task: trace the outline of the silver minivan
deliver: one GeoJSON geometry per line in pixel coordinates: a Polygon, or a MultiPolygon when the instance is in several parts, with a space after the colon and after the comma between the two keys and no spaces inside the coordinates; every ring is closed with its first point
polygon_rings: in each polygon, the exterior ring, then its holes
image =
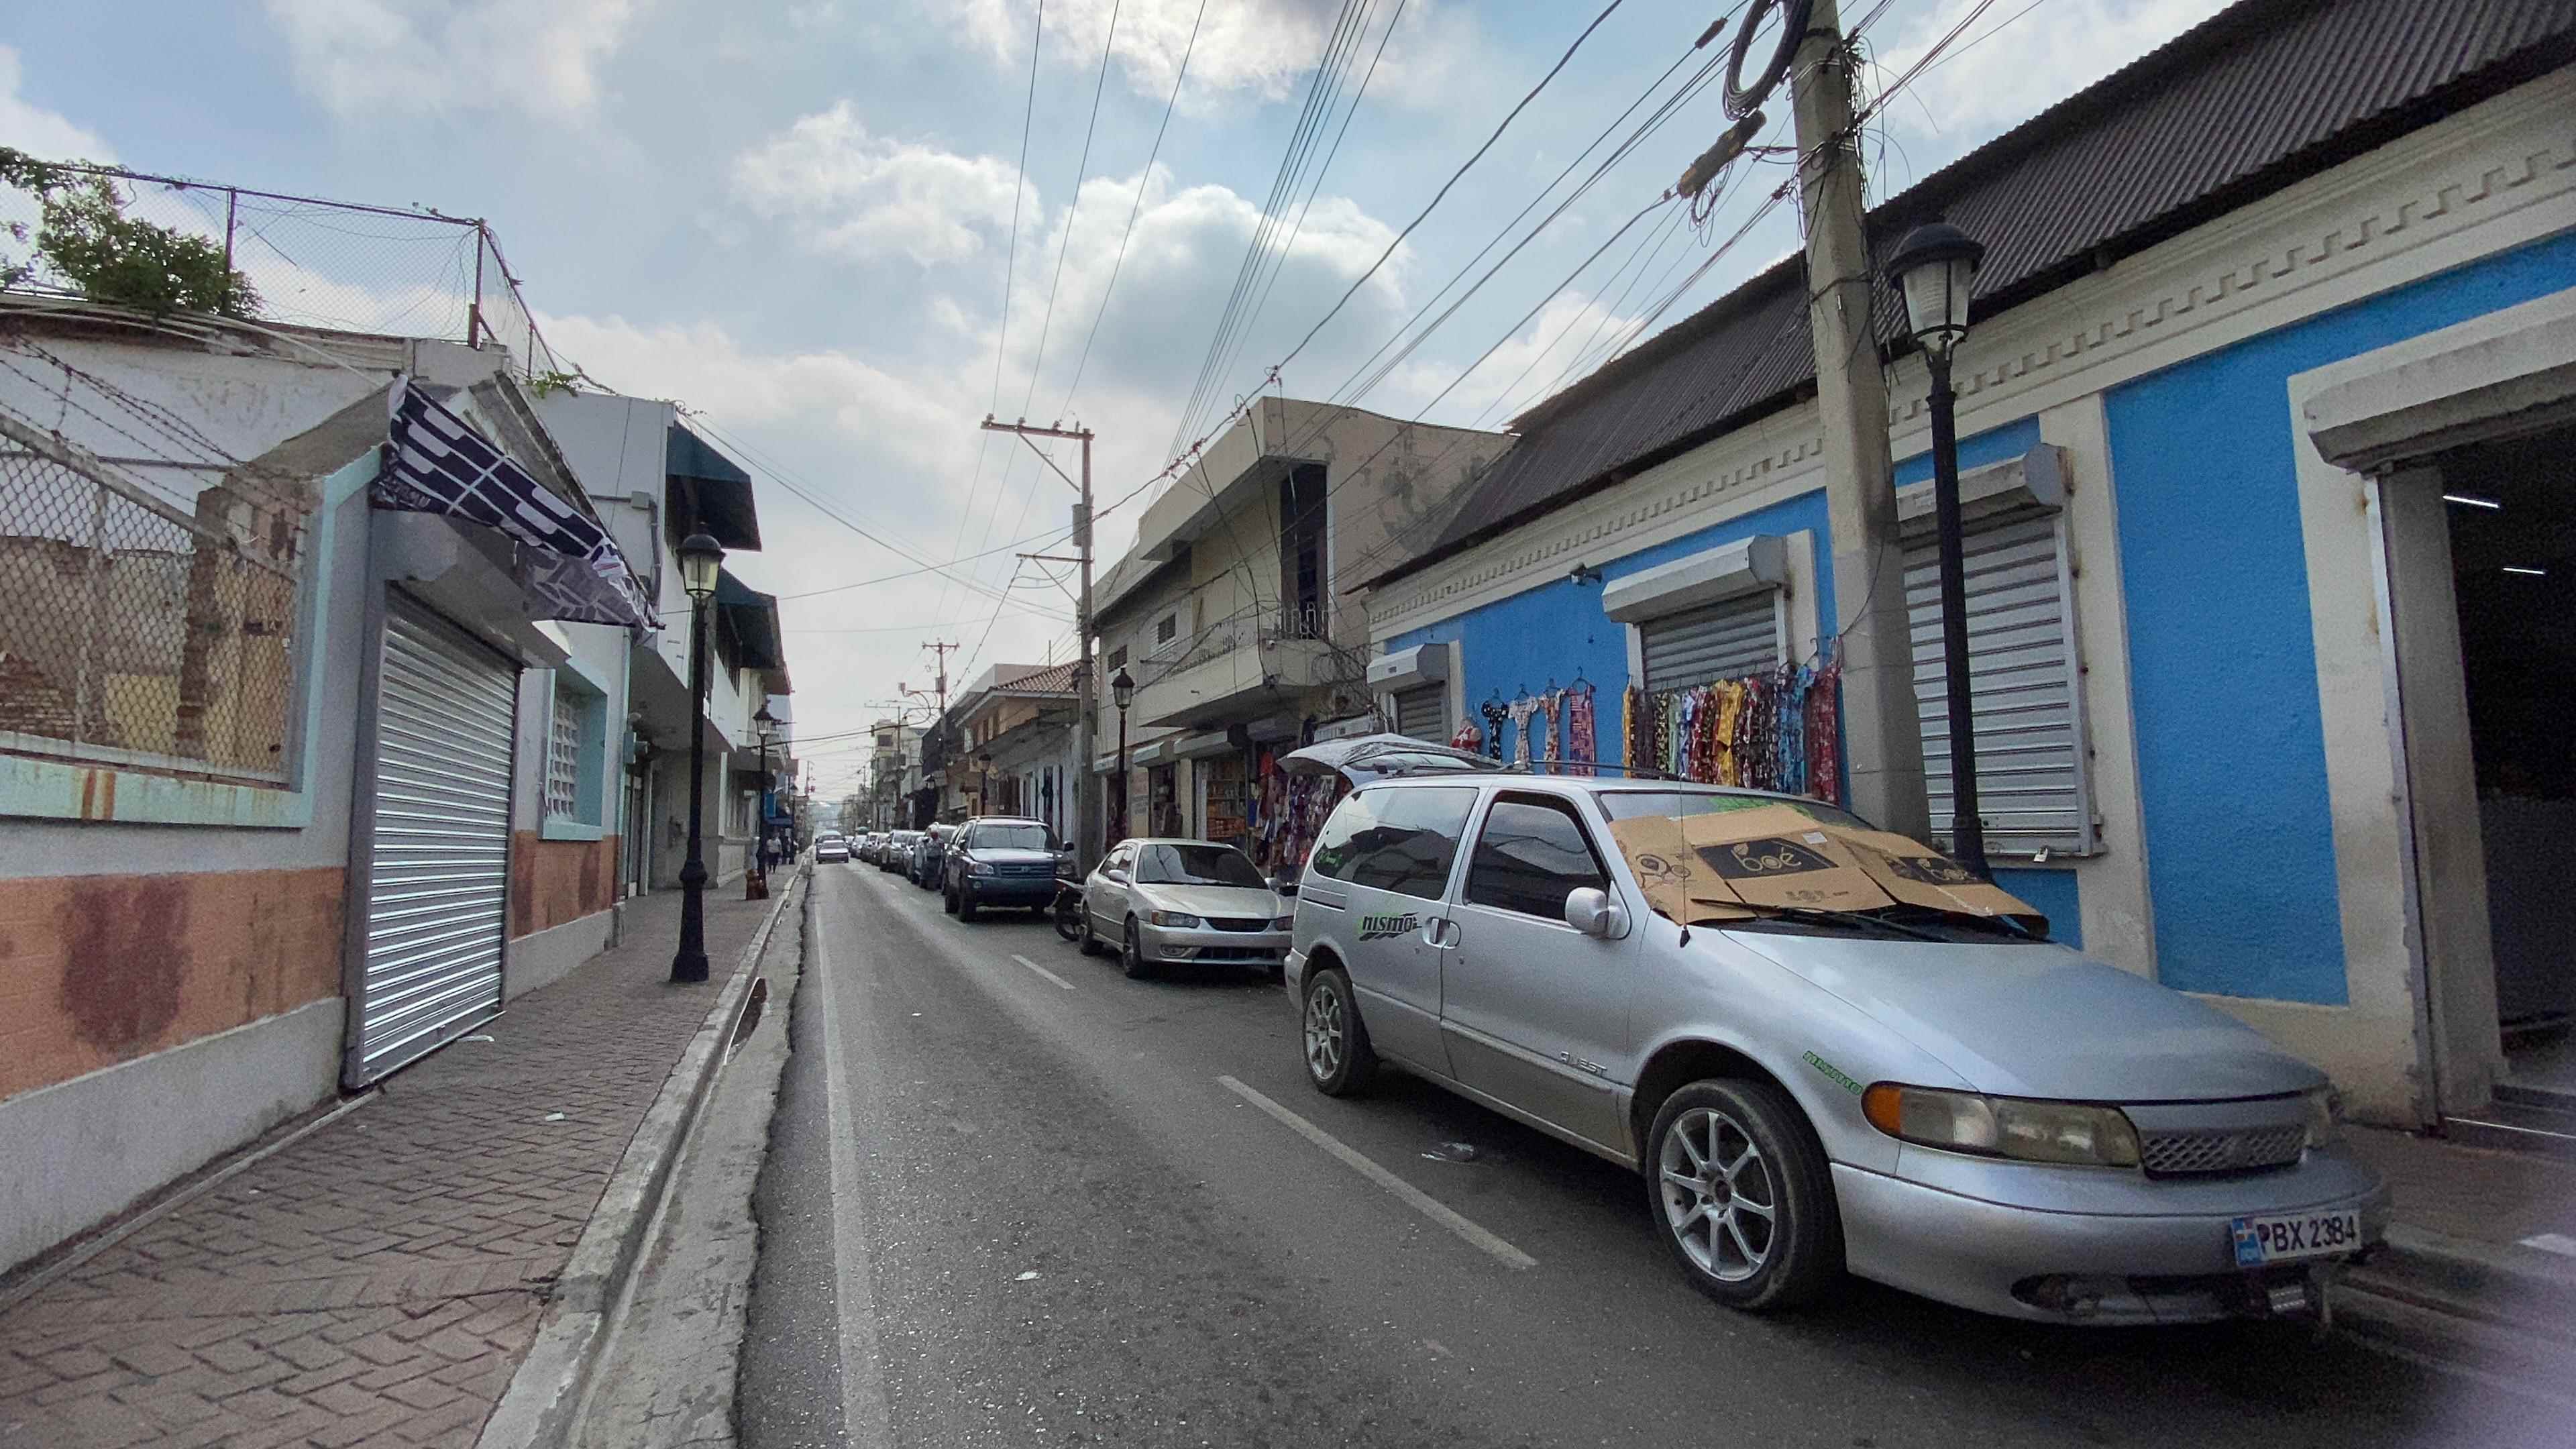
{"type": "Polygon", "coordinates": [[[1723,1304],[1759,1311],[1809,1301],[1846,1271],[1974,1310],[2052,1322],[2133,1323],[2321,1313],[2331,1272],[2383,1236],[2389,1199],[2380,1178],[2339,1143],[2338,1107],[2326,1076],[2212,1007],[2049,941],[2038,917],[1974,917],[1911,906],[1868,912],[1780,908],[1690,927],[1653,912],[1612,822],[1786,804],[1819,823],[1865,828],[1834,806],[1700,785],[1460,770],[1381,779],[1363,769],[1320,833],[1301,883],[1286,971],[1311,1084],[1331,1096],[1361,1091],[1379,1064],[1393,1065],[1642,1174],[1656,1228],[1685,1276],[1723,1304]]]}

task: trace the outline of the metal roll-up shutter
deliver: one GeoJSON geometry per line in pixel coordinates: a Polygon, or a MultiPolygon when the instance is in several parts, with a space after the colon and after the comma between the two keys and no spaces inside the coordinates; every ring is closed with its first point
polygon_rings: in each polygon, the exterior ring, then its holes
{"type": "Polygon", "coordinates": [[[353,1084],[381,1077],[499,1013],[502,1003],[516,699],[516,668],[398,595],[388,609],[380,663],[364,960],[349,1078],[353,1084]]]}
{"type": "MultiPolygon", "coordinates": [[[[2080,852],[2091,848],[2090,809],[2084,767],[2074,624],[2060,515],[2053,509],[2027,509],[1970,521],[1963,542],[1979,802],[1989,848],[2013,852],[2080,852]]],[[[1952,817],[1949,736],[1936,550],[1929,531],[1906,542],[1905,585],[1932,826],[1945,835],[1952,817]]]]}
{"type": "Polygon", "coordinates": [[[1436,682],[1397,692],[1394,696],[1395,710],[1395,732],[1413,738],[1444,744],[1450,735],[1445,715],[1446,684],[1436,682]]]}
{"type": "Polygon", "coordinates": [[[1662,692],[1763,673],[1781,662],[1778,593],[1775,589],[1763,588],[1711,605],[1639,623],[1645,689],[1662,692]]]}

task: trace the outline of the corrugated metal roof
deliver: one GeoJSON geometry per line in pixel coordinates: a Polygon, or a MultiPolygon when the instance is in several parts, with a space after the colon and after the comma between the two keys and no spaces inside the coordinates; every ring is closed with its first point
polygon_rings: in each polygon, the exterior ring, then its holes
{"type": "MultiPolygon", "coordinates": [[[[1947,167],[1869,213],[1872,244],[1882,250],[1916,222],[1944,216],[1988,245],[1976,287],[1978,316],[1987,317],[2433,121],[2464,105],[2576,60],[2576,4],[2561,0],[2244,0],[1947,167]]],[[[1525,414],[1513,424],[1522,435],[1429,550],[1370,581],[1381,584],[1626,476],[1782,404],[1815,377],[1801,258],[1792,257],[1525,414]]],[[[1902,332],[1901,302],[1882,285],[1874,318],[1883,344],[1902,332]]]]}

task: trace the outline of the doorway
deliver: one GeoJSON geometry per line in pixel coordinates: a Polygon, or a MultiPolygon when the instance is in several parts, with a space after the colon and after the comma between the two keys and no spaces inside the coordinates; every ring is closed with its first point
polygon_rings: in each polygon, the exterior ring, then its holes
{"type": "Polygon", "coordinates": [[[2576,739],[2567,711],[2576,697],[2576,426],[2451,450],[2436,459],[2448,533],[2474,778],[2477,833],[2484,869],[2496,1008],[2508,1086],[2576,1100],[2576,892],[2565,884],[2576,877],[2576,739]]]}

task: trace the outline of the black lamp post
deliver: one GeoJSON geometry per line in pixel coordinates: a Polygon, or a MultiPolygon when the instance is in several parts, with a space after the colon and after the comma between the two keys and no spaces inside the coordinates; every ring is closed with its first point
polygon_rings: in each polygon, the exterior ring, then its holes
{"type": "Polygon", "coordinates": [[[1902,290],[1911,331],[1929,366],[1938,565],[1953,801],[1952,851],[1962,864],[1981,878],[1990,878],[1980,818],[1964,582],[1963,537],[1951,368],[1952,352],[1967,333],[1972,279],[1985,251],[1981,244],[1948,223],[1932,222],[1907,233],[1888,262],[1888,275],[1902,290]]]}
{"type": "Polygon", "coordinates": [[[977,766],[979,814],[996,813],[995,798],[992,776],[992,755],[987,751],[978,753],[976,758],[977,766]]]}
{"type": "Polygon", "coordinates": [[[753,717],[759,746],[760,768],[755,810],[757,817],[752,844],[752,856],[749,880],[757,880],[756,886],[747,882],[745,899],[766,899],[768,895],[766,876],[766,853],[771,831],[770,806],[774,784],[769,765],[769,749],[777,722],[765,702],[753,717]]]}
{"type": "Polygon", "coordinates": [[[704,945],[704,889],[708,876],[702,852],[704,737],[703,711],[708,690],[707,605],[715,593],[724,551],[716,539],[703,533],[693,533],[680,544],[679,555],[684,587],[692,603],[689,660],[691,694],[689,808],[686,858],[679,877],[682,893],[680,941],[672,963],[670,981],[683,984],[702,983],[709,979],[709,964],[704,945]]]}
{"type": "Polygon", "coordinates": [[[1126,833],[1125,825],[1132,824],[1128,819],[1132,803],[1129,792],[1128,767],[1128,712],[1136,684],[1122,665],[1109,682],[1119,717],[1119,737],[1116,775],[1122,838],[1126,833]]]}

